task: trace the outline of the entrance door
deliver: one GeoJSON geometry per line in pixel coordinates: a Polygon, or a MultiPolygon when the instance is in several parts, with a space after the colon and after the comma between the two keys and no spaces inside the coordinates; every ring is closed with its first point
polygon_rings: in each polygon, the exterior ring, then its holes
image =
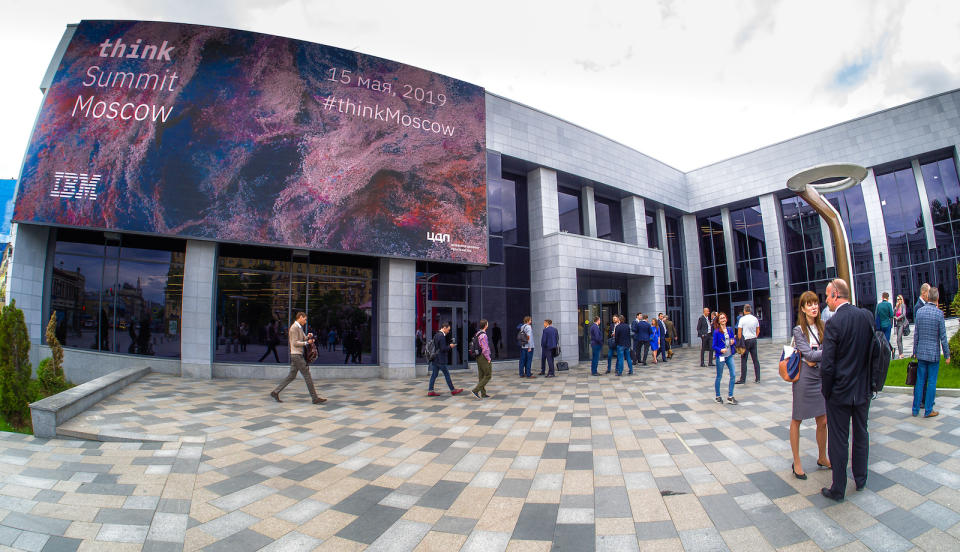
{"type": "Polygon", "coordinates": [[[728,321],[728,325],[734,328],[736,328],[740,318],[743,314],[743,306],[752,304],[748,301],[742,301],[740,302],[733,302],[730,316],[732,317],[728,321]]]}
{"type": "Polygon", "coordinates": [[[456,347],[446,352],[449,368],[454,369],[467,369],[467,342],[470,337],[466,303],[458,302],[427,301],[426,310],[428,316],[425,339],[432,339],[434,334],[439,332],[443,322],[450,322],[451,330],[446,339],[448,343],[456,343],[456,347]]]}
{"type": "Polygon", "coordinates": [[[586,305],[579,306],[579,329],[580,333],[579,348],[579,360],[584,361],[591,360],[592,352],[588,330],[588,325],[593,323],[594,317],[601,316],[601,328],[603,329],[604,341],[604,347],[600,355],[607,355],[606,343],[613,314],[616,314],[619,310],[619,303],[594,303],[586,305]]]}

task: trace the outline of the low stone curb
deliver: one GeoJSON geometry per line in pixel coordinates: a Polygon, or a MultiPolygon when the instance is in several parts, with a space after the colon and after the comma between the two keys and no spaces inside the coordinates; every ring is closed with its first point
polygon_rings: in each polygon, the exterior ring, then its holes
{"type": "MultiPolygon", "coordinates": [[[[914,395],[914,387],[911,386],[907,387],[893,386],[885,385],[881,393],[893,393],[914,395]]],[[[960,389],[948,388],[940,389],[942,388],[937,388],[936,392],[936,396],[960,397],[960,389]]]]}
{"type": "Polygon", "coordinates": [[[54,438],[57,434],[57,426],[71,419],[100,401],[138,380],[152,370],[148,367],[143,368],[129,368],[110,373],[57,394],[30,404],[34,435],[43,438],[54,438]]]}

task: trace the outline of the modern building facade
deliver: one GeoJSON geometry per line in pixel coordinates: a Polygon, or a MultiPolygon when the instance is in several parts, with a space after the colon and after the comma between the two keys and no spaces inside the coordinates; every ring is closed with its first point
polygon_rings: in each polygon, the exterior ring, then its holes
{"type": "MultiPolygon", "coordinates": [[[[681,343],[697,342],[694,328],[702,306],[737,314],[748,303],[761,320],[761,336],[786,339],[796,317],[795,300],[807,288],[821,293],[836,272],[829,232],[813,210],[785,188],[789,176],[815,165],[846,161],[868,167],[868,176],[859,186],[827,196],[842,215],[851,246],[858,303],[872,309],[881,291],[903,296],[911,310],[921,283],[931,282],[949,299],[957,292],[957,264],[960,258],[960,184],[957,173],[960,138],[960,93],[959,89],[858,118],[685,173],[591,131],[494,94],[485,93],[488,263],[484,265],[326,252],[316,250],[17,223],[6,291],[25,312],[37,360],[48,354],[42,338],[46,322],[55,313],[72,381],[83,381],[122,366],[139,365],[186,377],[279,377],[287,371],[286,332],[294,312],[303,310],[322,345],[314,376],[410,378],[427,370],[418,348],[445,321],[452,321],[459,347],[450,356],[454,365],[465,365],[465,347],[479,318],[488,319],[496,357],[515,364],[517,324],[530,314],[537,344],[543,319],[551,319],[561,333],[562,359],[574,363],[586,358],[585,323],[598,315],[608,325],[611,314],[666,313],[675,321],[681,343]]],[[[66,48],[62,43],[41,88],[46,90],[66,48]]]]}

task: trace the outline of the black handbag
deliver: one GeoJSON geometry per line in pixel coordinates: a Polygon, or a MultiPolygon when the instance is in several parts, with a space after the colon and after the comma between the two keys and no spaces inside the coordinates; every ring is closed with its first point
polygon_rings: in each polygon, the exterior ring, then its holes
{"type": "Polygon", "coordinates": [[[915,386],[917,378],[918,361],[914,359],[910,360],[907,366],[905,386],[915,386]]]}
{"type": "Polygon", "coordinates": [[[906,324],[903,330],[903,336],[905,336],[905,337],[910,335],[910,328],[909,324],[906,324]]]}

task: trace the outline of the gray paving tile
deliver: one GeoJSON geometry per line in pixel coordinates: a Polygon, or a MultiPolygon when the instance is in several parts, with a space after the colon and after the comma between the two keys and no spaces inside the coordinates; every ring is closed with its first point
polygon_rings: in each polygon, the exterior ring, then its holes
{"type": "Polygon", "coordinates": [[[363,514],[338,532],[336,536],[366,544],[371,544],[375,541],[389,528],[404,515],[405,510],[386,506],[375,505],[362,513],[363,514]]]}
{"type": "Polygon", "coordinates": [[[877,552],[905,552],[914,548],[913,544],[895,531],[882,523],[876,523],[856,533],[857,538],[872,551],[877,552]]]}
{"type": "Polygon", "coordinates": [[[161,498],[158,504],[157,509],[158,512],[172,513],[177,514],[188,514],[190,511],[191,501],[186,499],[165,499],[161,498]]]}
{"type": "Polygon", "coordinates": [[[259,550],[270,544],[274,540],[255,531],[247,529],[242,530],[203,548],[203,552],[251,552],[259,550]]]}
{"type": "Polygon", "coordinates": [[[42,552],[75,552],[83,541],[81,539],[56,536],[50,536],[45,543],[42,549],[42,552]]]}
{"type": "Polygon", "coordinates": [[[321,539],[316,538],[294,531],[290,532],[261,549],[261,552],[309,552],[313,550],[322,543],[321,539]]]}
{"type": "Polygon", "coordinates": [[[428,491],[417,503],[418,506],[434,508],[446,510],[452,505],[468,483],[441,480],[428,491]]]}
{"type": "Polygon", "coordinates": [[[776,499],[797,494],[797,491],[776,474],[768,471],[763,471],[747,475],[748,479],[762,492],[771,499],[776,499]]]}
{"type": "Polygon", "coordinates": [[[478,520],[474,519],[445,515],[438,522],[433,525],[432,530],[437,531],[465,535],[470,535],[478,520]]]}
{"type": "Polygon", "coordinates": [[[656,522],[641,522],[635,523],[635,527],[637,538],[641,540],[655,540],[673,538],[678,537],[678,533],[674,524],[672,521],[660,521],[656,522]]]}
{"type": "Polygon", "coordinates": [[[960,513],[952,510],[934,501],[927,501],[922,504],[910,510],[911,513],[933,525],[942,531],[946,531],[958,523],[960,523],[960,513]]]}
{"type": "Polygon", "coordinates": [[[594,524],[562,524],[557,526],[554,537],[552,550],[555,552],[591,552],[596,549],[595,528],[594,524]]]}
{"type": "Polygon", "coordinates": [[[144,543],[148,532],[148,526],[144,525],[112,524],[102,524],[95,540],[101,541],[125,543],[144,543]]]}
{"type": "Polygon", "coordinates": [[[140,552],[182,552],[183,548],[183,544],[170,542],[152,541],[148,539],[143,544],[140,552]]]}
{"type": "Polygon", "coordinates": [[[626,489],[622,487],[595,487],[594,491],[594,495],[596,507],[596,517],[605,518],[633,518],[628,495],[626,489]]]}
{"type": "Polygon", "coordinates": [[[678,532],[685,551],[690,552],[696,552],[701,551],[705,552],[728,551],[729,549],[718,531],[714,528],[702,529],[682,531],[678,532]]]}
{"type": "Polygon", "coordinates": [[[22,532],[21,530],[6,526],[0,524],[0,545],[9,546],[17,539],[22,532]]]}
{"type": "Polygon", "coordinates": [[[31,514],[27,515],[19,512],[10,512],[2,520],[3,525],[24,531],[53,535],[63,536],[72,521],[47,517],[31,514]]]}
{"type": "Polygon", "coordinates": [[[50,537],[44,534],[24,531],[17,538],[12,545],[13,549],[22,550],[28,552],[41,552],[50,537]]]}
{"type": "Polygon", "coordinates": [[[94,519],[96,523],[133,525],[149,525],[154,515],[154,510],[138,509],[123,509],[101,508],[94,519]]]}
{"type": "Polygon", "coordinates": [[[912,513],[900,508],[894,508],[876,517],[876,519],[908,540],[911,540],[924,533],[932,527],[928,522],[912,513]]]}
{"type": "Polygon", "coordinates": [[[296,481],[303,481],[330,468],[334,467],[334,464],[321,461],[312,461],[301,466],[290,470],[283,474],[283,477],[296,481]]]}
{"type": "Polygon", "coordinates": [[[829,549],[837,547],[855,540],[854,536],[841,527],[831,518],[816,508],[808,508],[792,512],[788,515],[801,529],[805,531],[816,544],[822,548],[829,549]]]}
{"type": "Polygon", "coordinates": [[[519,515],[513,532],[512,539],[519,540],[530,540],[553,541],[559,505],[557,504],[525,503],[519,515]]]}
{"type": "Polygon", "coordinates": [[[752,524],[750,519],[733,498],[727,494],[720,494],[718,495],[708,495],[699,497],[700,502],[717,529],[723,531],[750,526],[752,524]]]}
{"type": "Polygon", "coordinates": [[[164,542],[183,543],[187,527],[189,515],[185,514],[178,514],[159,512],[153,518],[147,537],[147,540],[164,542]]]}

